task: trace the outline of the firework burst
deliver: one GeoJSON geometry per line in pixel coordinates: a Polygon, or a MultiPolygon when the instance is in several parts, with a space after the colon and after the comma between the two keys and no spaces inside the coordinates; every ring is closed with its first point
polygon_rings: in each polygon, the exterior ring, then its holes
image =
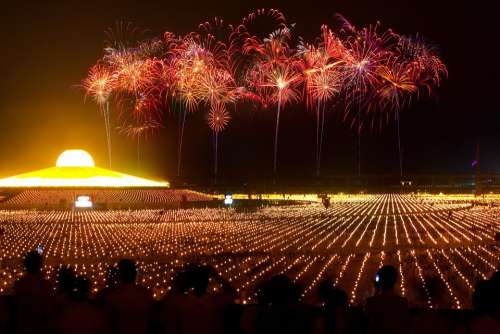
{"type": "Polygon", "coordinates": [[[304,95],[307,108],[315,111],[316,115],[316,176],[320,175],[322,147],[326,105],[331,101],[334,96],[339,95],[343,87],[344,79],[343,77],[344,73],[343,69],[345,64],[344,58],[346,54],[346,50],[342,43],[325,24],[321,27],[322,32],[318,46],[307,44],[302,41],[298,47],[298,55],[302,57],[299,65],[303,74],[304,90],[304,95]]]}
{"type": "Polygon", "coordinates": [[[379,78],[377,74],[378,67],[386,63],[393,55],[397,40],[397,35],[390,30],[382,30],[380,22],[360,29],[358,29],[350,23],[342,16],[338,14],[336,19],[341,22],[341,32],[345,37],[342,43],[345,48],[342,53],[344,77],[345,81],[343,85],[346,101],[345,117],[347,118],[354,109],[358,111],[357,115],[353,117],[352,126],[357,121],[359,133],[362,127],[361,110],[370,102],[371,94],[377,85],[379,78]]]}
{"type": "Polygon", "coordinates": [[[231,118],[224,104],[220,103],[210,105],[212,106],[208,115],[208,124],[211,129],[213,134],[214,146],[214,171],[215,183],[217,178],[218,170],[218,143],[219,133],[225,129],[229,122],[231,118]]]}
{"type": "Polygon", "coordinates": [[[89,72],[88,76],[83,80],[82,85],[85,90],[85,96],[90,97],[102,108],[109,100],[109,98],[114,89],[116,85],[116,78],[114,74],[106,67],[99,64],[92,67],[89,72]]]}
{"type": "Polygon", "coordinates": [[[86,96],[92,97],[99,107],[99,109],[102,113],[104,119],[106,134],[106,142],[108,154],[108,163],[111,169],[112,163],[111,129],[110,121],[109,102],[109,98],[116,86],[116,77],[109,69],[102,65],[97,64],[91,68],[87,77],[83,81],[82,85],[86,92],[86,96]]]}
{"type": "Polygon", "coordinates": [[[434,87],[439,87],[442,77],[446,77],[448,73],[446,67],[437,54],[437,48],[426,41],[418,34],[414,36],[402,36],[399,38],[398,49],[398,58],[399,62],[407,63],[412,70],[412,79],[417,86],[424,87],[430,95],[434,87]]]}
{"type": "Polygon", "coordinates": [[[136,120],[132,120],[132,122],[126,123],[119,127],[117,129],[120,133],[136,141],[137,149],[137,166],[139,169],[140,163],[140,151],[141,141],[146,140],[152,135],[158,131],[163,127],[159,120],[151,119],[138,122],[136,120]]]}
{"type": "MultiPolygon", "coordinates": [[[[160,119],[165,111],[174,111],[179,118],[178,174],[181,170],[182,144],[187,115],[204,108],[208,109],[208,121],[216,142],[218,134],[227,126],[229,119],[228,106],[236,108],[239,101],[245,101],[263,109],[276,108],[273,170],[276,175],[280,114],[287,105],[304,103],[306,108],[316,113],[316,171],[319,176],[325,117],[325,110],[334,110],[339,105],[344,105],[343,118],[356,128],[359,136],[362,128],[380,128],[394,117],[398,128],[398,146],[400,151],[399,113],[405,109],[424,91],[430,95],[447,75],[447,70],[435,47],[419,35],[401,36],[377,23],[359,28],[340,15],[336,15],[335,24],[331,27],[322,24],[319,36],[311,43],[299,38],[297,44],[294,36],[295,24],[288,24],[284,14],[276,9],[259,9],[247,15],[236,25],[227,24],[221,17],[199,25],[197,30],[183,35],[167,32],[160,38],[144,39],[140,30],[127,23],[118,23],[115,28],[107,31],[108,38],[102,59],[92,68],[83,83],[85,95],[96,102],[105,119],[109,157],[111,165],[111,142],[109,104],[112,96],[121,119],[132,119],[131,125],[122,127],[120,133],[138,138],[156,128],[151,120],[160,119]]],[[[402,161],[400,153],[400,165],[402,174],[402,161]]]]}
{"type": "Polygon", "coordinates": [[[377,68],[377,73],[380,79],[379,84],[375,93],[375,102],[379,105],[376,107],[388,116],[388,112],[398,112],[408,105],[410,103],[412,94],[417,93],[418,89],[413,78],[413,69],[407,64],[398,62],[394,60],[377,68]]]}
{"type": "Polygon", "coordinates": [[[163,127],[160,121],[154,120],[148,120],[141,123],[132,123],[134,124],[127,123],[117,128],[119,133],[123,134],[128,137],[133,139],[142,138],[146,139],[153,134],[163,127]]]}
{"type": "Polygon", "coordinates": [[[223,104],[213,104],[210,109],[208,116],[208,123],[210,127],[213,131],[217,133],[223,131],[226,127],[231,119],[230,115],[227,110],[223,104]]]}

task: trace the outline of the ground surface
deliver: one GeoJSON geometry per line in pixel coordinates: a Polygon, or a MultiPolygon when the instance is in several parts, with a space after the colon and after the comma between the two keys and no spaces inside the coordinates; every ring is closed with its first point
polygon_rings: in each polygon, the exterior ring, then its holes
{"type": "Polygon", "coordinates": [[[443,307],[464,308],[470,307],[471,292],[476,281],[487,277],[499,268],[500,260],[499,246],[495,245],[494,234],[500,227],[500,208],[473,204],[470,198],[387,194],[382,195],[342,196],[332,198],[332,205],[327,209],[318,204],[311,204],[260,208],[254,212],[238,212],[233,209],[214,209],[107,211],[46,211],[8,210],[0,211],[0,224],[4,231],[0,238],[0,283],[2,292],[8,293],[15,279],[20,273],[21,256],[27,251],[42,245],[46,259],[46,275],[53,280],[55,276],[54,265],[71,264],[81,273],[90,276],[97,290],[104,285],[108,266],[125,257],[137,259],[141,267],[140,282],[153,289],[157,298],[168,292],[174,270],[185,262],[196,261],[210,263],[239,290],[244,302],[255,302],[254,291],[259,282],[279,273],[287,274],[301,285],[304,300],[314,302],[317,283],[324,278],[330,278],[348,293],[352,303],[359,304],[373,292],[373,281],[377,268],[384,264],[392,264],[402,272],[398,288],[401,294],[405,294],[413,305],[438,305],[443,307]]]}

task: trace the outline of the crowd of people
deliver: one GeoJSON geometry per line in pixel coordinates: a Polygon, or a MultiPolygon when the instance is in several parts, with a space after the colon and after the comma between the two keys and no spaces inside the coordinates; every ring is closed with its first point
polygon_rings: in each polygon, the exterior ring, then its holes
{"type": "Polygon", "coordinates": [[[48,190],[26,190],[16,194],[0,202],[0,208],[6,208],[10,209],[15,208],[60,209],[63,207],[71,207],[79,194],[89,196],[93,203],[115,208],[160,207],[173,203],[209,201],[213,198],[203,193],[185,189],[169,189],[147,190],[139,189],[135,190],[121,189],[103,189],[99,190],[93,189],[76,191],[60,189],[48,190]]]}
{"type": "Polygon", "coordinates": [[[337,287],[329,280],[324,280],[317,286],[318,302],[315,306],[301,302],[299,285],[285,275],[277,275],[261,283],[256,292],[256,304],[243,305],[237,291],[212,267],[199,264],[187,264],[177,270],[171,290],[160,300],[154,300],[151,291],[137,283],[137,267],[133,260],[124,259],[109,269],[106,279],[106,286],[91,298],[92,283],[87,277],[79,275],[70,267],[60,267],[55,288],[42,274],[43,257],[35,250],[24,256],[24,274],[14,285],[14,294],[0,297],[0,333],[7,333],[176,333],[185,334],[194,333],[234,333],[238,334],[285,333],[310,334],[346,333],[465,333],[500,333],[500,272],[496,272],[490,279],[480,281],[476,284],[473,296],[473,312],[459,311],[449,315],[450,311],[432,309],[410,310],[406,299],[398,294],[396,288],[399,274],[396,268],[386,265],[379,269],[373,283],[375,287],[373,296],[367,298],[362,308],[350,306],[347,293],[337,287]]]}

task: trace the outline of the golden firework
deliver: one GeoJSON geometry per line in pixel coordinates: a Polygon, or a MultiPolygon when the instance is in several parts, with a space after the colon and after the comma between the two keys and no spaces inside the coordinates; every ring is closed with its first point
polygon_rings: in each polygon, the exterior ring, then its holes
{"type": "Polygon", "coordinates": [[[211,129],[216,133],[220,132],[225,129],[231,118],[228,111],[223,104],[217,103],[212,105],[208,117],[208,123],[211,129]]]}

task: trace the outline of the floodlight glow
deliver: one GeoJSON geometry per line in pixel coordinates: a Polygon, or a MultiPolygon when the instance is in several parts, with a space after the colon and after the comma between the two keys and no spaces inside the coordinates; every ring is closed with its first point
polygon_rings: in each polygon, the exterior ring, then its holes
{"type": "Polygon", "coordinates": [[[224,202],[225,205],[231,205],[233,204],[233,200],[232,195],[228,194],[229,195],[225,195],[224,202]]]}
{"type": "Polygon", "coordinates": [[[76,208],[90,208],[94,205],[93,204],[89,196],[83,195],[79,196],[78,195],[77,199],[74,204],[76,208]]]}
{"type": "Polygon", "coordinates": [[[95,167],[94,161],[91,155],[87,152],[83,150],[77,149],[70,149],[72,150],[67,150],[60,154],[56,162],[56,167],[95,167]]]}
{"type": "Polygon", "coordinates": [[[106,169],[95,167],[92,157],[86,152],[82,150],[69,150],[62,153],[58,159],[55,167],[43,169],[10,177],[4,179],[0,179],[0,188],[52,187],[92,187],[109,188],[132,187],[169,187],[169,182],[159,182],[129,175],[106,169]]]}

